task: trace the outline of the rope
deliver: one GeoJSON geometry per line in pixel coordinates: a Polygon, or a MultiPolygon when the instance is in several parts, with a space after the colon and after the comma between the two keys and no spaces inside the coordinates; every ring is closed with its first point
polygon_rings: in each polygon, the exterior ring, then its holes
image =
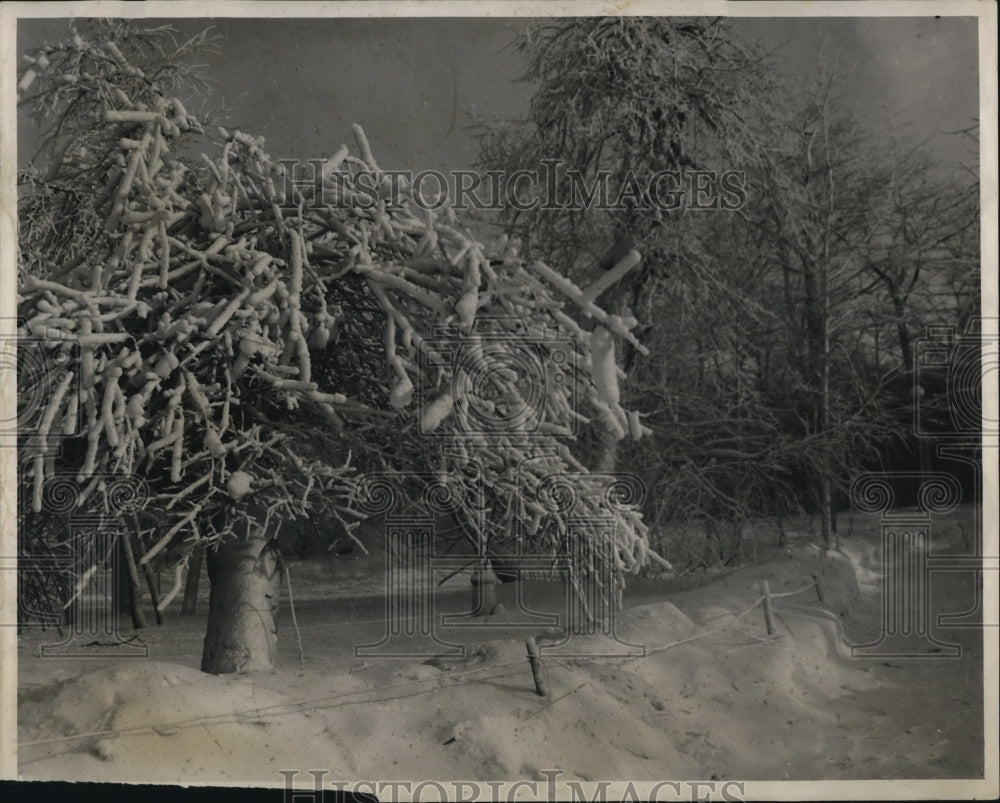
{"type": "MultiPolygon", "coordinates": [[[[81,739],[98,737],[111,738],[150,732],[161,735],[172,730],[211,723],[241,722],[251,715],[257,720],[276,717],[298,712],[307,705],[311,710],[337,707],[338,701],[358,695],[375,694],[392,689],[401,689],[471,675],[487,670],[525,665],[523,660],[495,664],[433,677],[346,692],[323,698],[297,701],[219,715],[192,718],[171,723],[87,732],[39,740],[18,742],[21,748],[69,742],[81,739]]],[[[784,636],[760,637],[737,628],[726,626],[711,629],[655,648],[647,649],[645,657],[661,653],[669,649],[729,630],[739,633],[762,643],[776,641],[784,636]]],[[[587,681],[558,697],[548,701],[529,715],[533,716],[558,701],[582,688],[591,681],[587,681]]],[[[783,607],[799,610],[814,615],[822,614],[835,621],[842,634],[842,625],[833,615],[821,610],[807,609],[782,603],[783,607]]],[[[739,620],[757,607],[765,599],[762,594],[750,605],[732,618],[739,620]]],[[[289,600],[299,645],[300,664],[303,660],[302,645],[295,616],[290,584],[289,600]]],[[[794,596],[816,585],[814,581],[799,590],[769,595],[773,598],[794,596]]],[[[548,667],[543,659],[543,664],[548,680],[548,667]]],[[[23,761],[27,764],[47,757],[23,761]]],[[[374,699],[360,702],[380,702],[385,700],[374,699]]],[[[339,705],[352,704],[345,701],[339,705]]],[[[286,578],[289,570],[285,566],[286,578]]],[[[635,660],[626,656],[625,660],[635,660]]],[[[466,685],[460,683],[449,685],[466,685]]]]}
{"type": "MultiPolygon", "coordinates": [[[[782,636],[760,637],[746,631],[731,627],[724,626],[701,632],[690,637],[666,644],[659,647],[647,649],[646,656],[657,654],[678,646],[698,640],[712,634],[728,631],[739,633],[758,642],[770,642],[784,637],[782,636]]],[[[733,619],[740,620],[760,605],[765,599],[765,595],[760,595],[748,606],[737,614],[733,615],[733,619]]],[[[816,581],[813,581],[797,590],[775,594],[770,594],[771,599],[794,596],[808,590],[816,585],[816,581]]]]}
{"type": "Polygon", "coordinates": [[[785,611],[795,611],[806,617],[819,618],[827,619],[833,622],[836,626],[837,633],[840,638],[846,641],[846,634],[845,634],[842,621],[834,614],[822,608],[808,608],[787,603],[780,603],[782,607],[785,611]]]}
{"type": "MultiPolygon", "coordinates": [[[[128,728],[87,732],[33,741],[19,741],[19,748],[23,748],[96,737],[117,737],[148,732],[160,733],[210,723],[242,722],[252,715],[255,719],[272,718],[298,712],[302,708],[307,706],[311,709],[338,707],[329,703],[357,695],[378,693],[388,689],[398,689],[422,685],[429,682],[465,676],[486,670],[515,666],[522,667],[524,662],[520,660],[515,662],[506,662],[427,678],[346,692],[323,698],[295,701],[211,716],[199,717],[154,725],[141,725],[128,728]]],[[[385,700],[369,700],[364,702],[380,702],[385,700]]]]}
{"type": "MultiPolygon", "coordinates": [[[[771,593],[770,596],[773,599],[797,595],[818,585],[818,581],[814,580],[801,588],[794,591],[778,593],[771,593]]],[[[762,601],[763,597],[760,598],[762,601]]]]}

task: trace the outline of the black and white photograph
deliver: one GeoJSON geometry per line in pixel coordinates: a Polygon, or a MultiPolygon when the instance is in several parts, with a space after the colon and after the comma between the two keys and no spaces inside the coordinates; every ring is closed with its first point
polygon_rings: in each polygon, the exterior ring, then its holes
{"type": "Polygon", "coordinates": [[[107,795],[126,786],[257,788],[286,803],[355,797],[383,801],[995,799],[998,786],[998,607],[997,8],[992,2],[237,3],[5,3],[0,17],[0,776],[27,797],[44,781],[107,795]]]}

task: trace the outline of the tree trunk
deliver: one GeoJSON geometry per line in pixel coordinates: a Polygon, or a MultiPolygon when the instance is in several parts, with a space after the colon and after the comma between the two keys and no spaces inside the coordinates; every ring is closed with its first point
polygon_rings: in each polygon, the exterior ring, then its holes
{"type": "MultiPolygon", "coordinates": [[[[618,463],[619,443],[608,424],[602,418],[597,421],[598,448],[593,470],[597,473],[614,474],[618,463]]],[[[628,283],[620,282],[606,291],[607,303],[615,313],[623,318],[632,314],[629,304],[628,283]]],[[[622,356],[621,362],[616,358],[616,364],[627,368],[632,360],[631,345],[615,335],[615,353],[622,356]]],[[[606,258],[613,258],[618,252],[614,249],[620,249],[623,243],[629,244],[618,258],[625,255],[632,246],[632,238],[628,235],[621,235],[619,241],[606,258]]],[[[624,383],[620,380],[620,386],[624,383]]]]}
{"type": "Polygon", "coordinates": [[[110,560],[110,568],[112,573],[113,593],[113,608],[116,615],[131,612],[130,599],[131,591],[124,552],[123,540],[128,536],[123,535],[118,538],[115,548],[114,560],[110,560]]]}
{"type": "Polygon", "coordinates": [[[502,609],[498,602],[497,591],[499,579],[490,568],[478,568],[471,575],[472,600],[473,604],[472,616],[476,617],[489,616],[499,613],[502,609]]]}
{"type": "Polygon", "coordinates": [[[832,513],[831,482],[824,466],[820,479],[821,497],[820,511],[821,515],[821,531],[824,550],[834,549],[832,525],[832,513]]]}
{"type": "Polygon", "coordinates": [[[202,672],[218,674],[275,670],[277,637],[274,619],[277,607],[280,577],[277,545],[258,528],[248,528],[241,538],[225,542],[207,553],[206,561],[210,586],[209,613],[201,666],[202,672]]]}
{"type": "Polygon", "coordinates": [[[838,513],[839,505],[838,488],[831,482],[830,494],[831,502],[830,516],[831,520],[831,530],[833,538],[834,548],[839,549],[840,545],[838,526],[838,513]]]}
{"type": "Polygon", "coordinates": [[[134,629],[145,628],[145,620],[142,610],[142,600],[139,581],[138,571],[130,540],[130,533],[126,530],[120,537],[120,546],[124,561],[124,570],[127,574],[129,583],[128,595],[129,599],[129,608],[134,629]]]}
{"type": "MultiPolygon", "coordinates": [[[[162,613],[159,608],[160,604],[160,599],[152,567],[149,562],[144,563],[140,560],[143,569],[143,573],[149,591],[156,623],[158,625],[163,625],[162,613]]],[[[144,559],[147,553],[141,534],[141,529],[139,520],[137,515],[133,514],[132,519],[135,535],[135,545],[139,554],[140,559],[144,559]]]]}
{"type": "Polygon", "coordinates": [[[197,600],[204,553],[204,547],[196,546],[191,554],[188,566],[184,592],[181,608],[180,615],[194,615],[197,611],[197,600]]]}

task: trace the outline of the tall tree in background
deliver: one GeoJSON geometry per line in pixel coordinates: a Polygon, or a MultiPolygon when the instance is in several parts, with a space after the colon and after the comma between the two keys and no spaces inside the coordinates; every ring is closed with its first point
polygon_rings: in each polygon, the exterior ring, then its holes
{"type": "MultiPolygon", "coordinates": [[[[646,256],[643,265],[607,293],[607,300],[621,316],[635,315],[643,332],[664,312],[658,288],[671,273],[684,273],[683,280],[694,292],[709,296],[712,279],[687,267],[698,261],[695,231],[703,221],[683,213],[686,197],[675,210],[651,201],[649,184],[663,171],[677,171],[681,186],[698,171],[742,170],[768,161],[773,137],[769,107],[771,79],[763,53],[739,40],[724,19],[618,17],[565,19],[531,27],[519,45],[527,64],[524,80],[536,86],[527,118],[488,128],[481,138],[481,164],[492,170],[536,170],[553,176],[554,200],[543,187],[543,197],[557,201],[527,210],[510,209],[502,222],[523,240],[528,256],[544,259],[574,278],[589,278],[611,268],[635,246],[646,256]]],[[[614,468],[617,440],[608,427],[598,427],[596,464],[604,471],[614,468]]],[[[617,343],[624,365],[631,365],[632,354],[628,344],[617,343]]],[[[667,196],[668,182],[653,191],[667,196]]]]}
{"type": "MultiPolygon", "coordinates": [[[[503,222],[525,238],[527,255],[544,259],[575,277],[595,272],[613,244],[620,239],[643,246],[667,235],[656,231],[667,221],[666,210],[650,203],[646,192],[650,178],[660,171],[744,169],[766,158],[771,139],[767,103],[771,81],[763,54],[739,40],[725,20],[621,17],[560,19],[529,28],[518,47],[527,64],[523,80],[536,86],[527,118],[489,126],[481,136],[481,164],[496,170],[544,170],[547,163],[556,175],[557,196],[567,202],[525,210],[509,209],[503,222]],[[593,188],[601,173],[608,175],[606,198],[612,208],[599,208],[599,202],[579,203],[581,187],[593,188]]],[[[663,271],[664,265],[647,263],[642,273],[663,271]]]]}

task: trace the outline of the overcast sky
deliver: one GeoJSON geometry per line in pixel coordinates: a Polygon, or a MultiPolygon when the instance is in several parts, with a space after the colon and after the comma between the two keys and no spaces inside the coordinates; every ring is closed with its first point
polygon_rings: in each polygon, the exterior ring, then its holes
{"type": "MultiPolygon", "coordinates": [[[[476,117],[513,116],[524,112],[532,88],[514,81],[523,70],[516,53],[508,46],[523,21],[504,19],[443,19],[385,20],[341,19],[219,19],[210,21],[222,38],[220,54],[207,60],[214,87],[208,106],[222,110],[233,125],[267,137],[267,150],[277,158],[316,158],[329,155],[343,142],[351,144],[350,125],[356,121],[365,128],[381,167],[388,169],[461,169],[473,165],[477,149],[469,127],[476,117]]],[[[788,73],[802,78],[812,73],[822,41],[845,70],[853,70],[844,91],[858,112],[883,120],[894,114],[916,137],[929,138],[942,162],[969,161],[968,144],[943,132],[968,127],[978,115],[977,42],[975,18],[734,19],[732,24],[748,38],[778,52],[788,73]]],[[[20,21],[19,49],[62,36],[66,21],[20,21]]],[[[186,34],[202,28],[206,20],[173,22],[186,34]]]]}

